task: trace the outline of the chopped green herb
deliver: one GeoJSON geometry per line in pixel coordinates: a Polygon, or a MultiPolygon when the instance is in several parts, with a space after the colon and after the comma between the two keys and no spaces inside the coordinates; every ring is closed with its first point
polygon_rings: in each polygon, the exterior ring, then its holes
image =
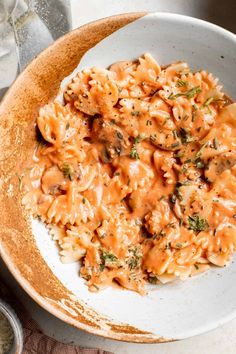
{"type": "Polygon", "coordinates": [[[116,132],[117,138],[121,140],[123,140],[123,136],[121,132],[117,131],[116,132]]]}
{"type": "Polygon", "coordinates": [[[132,159],[136,159],[136,160],[140,159],[139,154],[138,155],[136,144],[134,144],[130,152],[130,156],[132,159]]]}
{"type": "Polygon", "coordinates": [[[190,115],[186,114],[182,117],[183,122],[184,121],[188,120],[189,116],[190,115]]]}
{"type": "Polygon", "coordinates": [[[179,79],[176,84],[176,87],[183,87],[188,85],[188,82],[187,82],[183,80],[179,79]]]}
{"type": "Polygon", "coordinates": [[[170,121],[170,117],[166,117],[162,125],[164,126],[167,122],[169,119],[170,121]]]}
{"type": "Polygon", "coordinates": [[[185,129],[181,127],[179,133],[182,144],[186,144],[185,145],[189,143],[194,141],[194,137],[192,135],[189,131],[190,130],[185,129]]]}
{"type": "Polygon", "coordinates": [[[182,244],[181,243],[177,243],[174,245],[178,248],[182,248],[182,244]]]}
{"type": "Polygon", "coordinates": [[[173,100],[179,97],[185,95],[183,93],[179,93],[175,94],[171,93],[168,97],[169,100],[173,100]]]}
{"type": "Polygon", "coordinates": [[[172,133],[175,139],[179,138],[178,137],[178,133],[177,130],[173,130],[172,133]]]}
{"type": "Polygon", "coordinates": [[[181,96],[184,96],[189,99],[193,98],[194,96],[202,91],[200,87],[201,86],[197,86],[185,92],[181,93],[174,94],[172,93],[169,95],[168,99],[173,100],[181,96]]]}
{"type": "Polygon", "coordinates": [[[214,100],[214,97],[210,97],[204,102],[203,106],[206,107],[210,105],[214,100]]]}
{"type": "Polygon", "coordinates": [[[180,143],[178,142],[171,144],[171,148],[175,148],[180,146],[180,143]]]}
{"type": "Polygon", "coordinates": [[[184,156],[185,155],[181,152],[176,152],[178,153],[174,154],[175,159],[176,158],[180,158],[184,156]]]}
{"type": "Polygon", "coordinates": [[[183,162],[185,163],[188,164],[186,163],[191,163],[193,161],[190,159],[188,159],[183,162]]]}
{"type": "Polygon", "coordinates": [[[105,267],[108,266],[117,266],[118,264],[118,258],[112,253],[106,250],[102,249],[101,252],[102,252],[100,256],[101,261],[100,268],[101,266],[101,265],[105,267]]]}
{"type": "Polygon", "coordinates": [[[199,232],[202,231],[206,230],[209,226],[209,225],[206,219],[202,218],[197,214],[193,214],[193,215],[188,217],[188,228],[191,230],[199,232]]]}
{"type": "Polygon", "coordinates": [[[136,138],[135,136],[134,143],[134,144],[138,144],[139,143],[144,139],[145,139],[145,134],[142,134],[138,135],[136,138]]]}
{"type": "Polygon", "coordinates": [[[139,116],[140,115],[140,111],[132,111],[131,114],[133,116],[139,116]]]}
{"type": "Polygon", "coordinates": [[[130,157],[133,159],[137,159],[135,160],[139,159],[139,155],[137,149],[137,144],[141,142],[141,140],[145,139],[145,135],[143,134],[138,135],[134,140],[134,143],[132,147],[130,153],[130,157]]]}
{"type": "Polygon", "coordinates": [[[68,122],[66,125],[66,130],[68,130],[70,126],[70,124],[68,122]]]}
{"type": "Polygon", "coordinates": [[[205,142],[201,147],[197,153],[196,156],[197,158],[200,157],[204,149],[208,146],[208,142],[205,142]]]}
{"type": "Polygon", "coordinates": [[[195,160],[195,164],[196,168],[199,168],[200,169],[205,167],[204,163],[202,162],[200,158],[198,158],[195,160]]]}
{"type": "Polygon", "coordinates": [[[213,146],[215,150],[217,150],[219,146],[219,143],[217,138],[214,138],[213,141],[213,146]]]}
{"type": "Polygon", "coordinates": [[[213,97],[210,97],[204,102],[203,107],[207,107],[212,103],[224,102],[226,100],[222,99],[213,97]]]}
{"type": "Polygon", "coordinates": [[[85,204],[86,202],[86,200],[83,196],[82,201],[82,203],[85,204]]]}
{"type": "Polygon", "coordinates": [[[186,98],[189,98],[187,99],[193,98],[196,94],[201,93],[202,90],[201,90],[200,86],[195,86],[197,87],[193,87],[193,88],[186,92],[185,93],[186,98]]]}
{"type": "Polygon", "coordinates": [[[197,271],[199,268],[200,267],[196,264],[194,264],[194,266],[196,269],[197,271]]]}
{"type": "Polygon", "coordinates": [[[73,170],[71,166],[67,163],[64,163],[62,167],[62,171],[65,178],[67,178],[72,181],[73,179],[73,170]]]}
{"type": "Polygon", "coordinates": [[[105,264],[100,264],[99,267],[100,271],[102,272],[105,268],[105,264]]]}
{"type": "Polygon", "coordinates": [[[141,266],[142,255],[137,247],[133,247],[129,249],[128,250],[130,256],[127,258],[126,262],[130,270],[138,269],[137,268],[141,266]]]}

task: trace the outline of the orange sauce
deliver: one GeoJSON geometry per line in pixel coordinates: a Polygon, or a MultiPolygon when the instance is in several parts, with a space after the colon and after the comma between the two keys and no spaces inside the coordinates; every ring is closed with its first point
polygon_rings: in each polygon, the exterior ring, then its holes
{"type": "Polygon", "coordinates": [[[183,279],[208,269],[211,263],[220,266],[227,264],[236,248],[236,122],[236,104],[227,101],[217,80],[210,74],[204,71],[193,73],[185,62],[179,62],[162,69],[150,54],[145,54],[139,61],[115,63],[110,69],[90,68],[78,73],[64,91],[64,104],[54,102],[42,108],[36,123],[42,138],[35,151],[31,168],[24,176],[25,194],[23,202],[28,210],[48,224],[59,244],[62,262],[81,261],[82,265],[80,273],[92,291],[96,291],[115,282],[123,287],[144,294],[145,281],[166,283],[177,278],[183,279]]]}

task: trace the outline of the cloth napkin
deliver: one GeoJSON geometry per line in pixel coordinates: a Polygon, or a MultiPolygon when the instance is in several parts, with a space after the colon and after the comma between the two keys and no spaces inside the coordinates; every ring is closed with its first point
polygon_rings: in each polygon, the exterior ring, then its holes
{"type": "Polygon", "coordinates": [[[14,309],[18,316],[21,322],[23,327],[24,341],[24,345],[23,354],[111,354],[113,353],[104,350],[88,348],[84,348],[77,346],[61,343],[52,338],[49,337],[43,333],[37,324],[30,316],[23,306],[19,301],[12,293],[9,287],[7,287],[3,280],[0,277],[0,298],[6,302],[14,309]]]}

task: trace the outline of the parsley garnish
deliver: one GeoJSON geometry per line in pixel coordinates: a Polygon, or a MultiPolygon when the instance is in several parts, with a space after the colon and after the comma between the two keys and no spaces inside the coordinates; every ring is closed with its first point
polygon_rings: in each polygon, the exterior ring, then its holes
{"type": "Polygon", "coordinates": [[[171,93],[169,97],[168,98],[168,99],[173,100],[181,96],[185,96],[188,100],[189,99],[193,98],[196,94],[201,93],[202,90],[201,90],[200,86],[197,86],[185,92],[175,94],[171,93]]]}
{"type": "Polygon", "coordinates": [[[145,135],[143,134],[141,134],[137,136],[134,140],[134,144],[138,144],[139,143],[144,139],[145,139],[145,135]]]}
{"type": "Polygon", "coordinates": [[[101,252],[102,252],[100,256],[101,261],[100,268],[101,272],[106,266],[118,265],[118,260],[117,256],[116,256],[112,253],[106,250],[102,249],[101,252]]]}
{"type": "Polygon", "coordinates": [[[175,148],[180,146],[180,143],[178,142],[174,143],[172,143],[171,146],[171,148],[175,148]]]}
{"type": "Polygon", "coordinates": [[[198,87],[195,87],[186,92],[185,95],[188,99],[193,98],[196,94],[201,93],[202,90],[201,90],[200,86],[196,86],[198,87]]]}
{"type": "Polygon", "coordinates": [[[224,102],[226,100],[222,99],[213,97],[210,97],[204,102],[203,107],[207,107],[212,103],[224,102]]]}
{"type": "Polygon", "coordinates": [[[204,163],[202,162],[200,158],[198,158],[195,160],[195,164],[196,168],[199,168],[200,169],[205,167],[204,163]]]}
{"type": "Polygon", "coordinates": [[[200,157],[204,149],[208,146],[208,142],[205,142],[201,147],[197,153],[196,156],[198,159],[200,157]]]}
{"type": "Polygon", "coordinates": [[[71,166],[67,163],[64,163],[62,167],[62,170],[64,177],[70,179],[72,182],[73,178],[73,170],[71,166]]]}
{"type": "Polygon", "coordinates": [[[186,81],[179,79],[176,84],[176,87],[183,87],[188,85],[188,83],[186,81]]]}
{"type": "Polygon", "coordinates": [[[134,143],[132,147],[130,152],[130,156],[132,159],[136,159],[136,160],[140,159],[137,149],[137,144],[141,142],[145,137],[145,135],[143,134],[138,135],[134,140],[134,143]]]}
{"type": "Polygon", "coordinates": [[[179,133],[181,140],[181,141],[183,144],[187,144],[194,141],[194,138],[189,131],[190,130],[185,129],[181,127],[179,133]]]}
{"type": "Polygon", "coordinates": [[[178,137],[178,133],[177,130],[173,130],[172,133],[175,139],[179,138],[178,137]]]}
{"type": "Polygon", "coordinates": [[[134,144],[130,152],[130,156],[132,159],[136,159],[136,160],[140,159],[139,154],[138,154],[136,145],[134,144]]]}
{"type": "Polygon", "coordinates": [[[219,146],[219,143],[217,138],[214,138],[213,141],[213,146],[215,150],[217,150],[219,146]]]}
{"type": "Polygon", "coordinates": [[[140,111],[132,111],[131,114],[133,116],[139,116],[140,115],[140,111]]]}
{"type": "Polygon", "coordinates": [[[175,246],[180,249],[181,247],[182,249],[182,244],[180,243],[176,243],[176,245],[175,246]]]}
{"type": "Polygon", "coordinates": [[[117,131],[116,132],[117,138],[121,140],[123,140],[123,136],[121,132],[117,131]]]}
{"type": "Polygon", "coordinates": [[[210,97],[204,102],[203,106],[206,107],[210,105],[214,100],[214,97],[210,97]]]}
{"type": "Polygon", "coordinates": [[[131,254],[131,255],[127,260],[126,262],[130,270],[136,269],[136,268],[140,267],[142,258],[137,247],[133,247],[128,250],[129,254],[131,254]]]}
{"type": "Polygon", "coordinates": [[[209,226],[209,225],[206,219],[202,218],[197,214],[193,214],[193,215],[188,217],[188,228],[191,230],[199,232],[202,231],[206,230],[209,226]]]}

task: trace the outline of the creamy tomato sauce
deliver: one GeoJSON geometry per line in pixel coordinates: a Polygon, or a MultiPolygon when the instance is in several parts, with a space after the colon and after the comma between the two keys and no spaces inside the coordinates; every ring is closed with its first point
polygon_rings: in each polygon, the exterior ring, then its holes
{"type": "Polygon", "coordinates": [[[64,105],[55,101],[41,108],[36,124],[38,140],[31,167],[24,177],[25,193],[23,204],[37,217],[48,224],[51,234],[59,243],[62,262],[81,261],[80,275],[86,280],[90,290],[96,291],[115,282],[127,289],[145,293],[145,282],[165,283],[178,278],[183,279],[208,269],[210,265],[225,266],[231,258],[236,246],[236,104],[228,101],[216,79],[206,71],[192,72],[186,62],[176,62],[162,69],[149,53],[135,62],[120,62],[112,65],[108,70],[100,68],[89,68],[77,74],[69,84],[64,93],[64,105]]]}

